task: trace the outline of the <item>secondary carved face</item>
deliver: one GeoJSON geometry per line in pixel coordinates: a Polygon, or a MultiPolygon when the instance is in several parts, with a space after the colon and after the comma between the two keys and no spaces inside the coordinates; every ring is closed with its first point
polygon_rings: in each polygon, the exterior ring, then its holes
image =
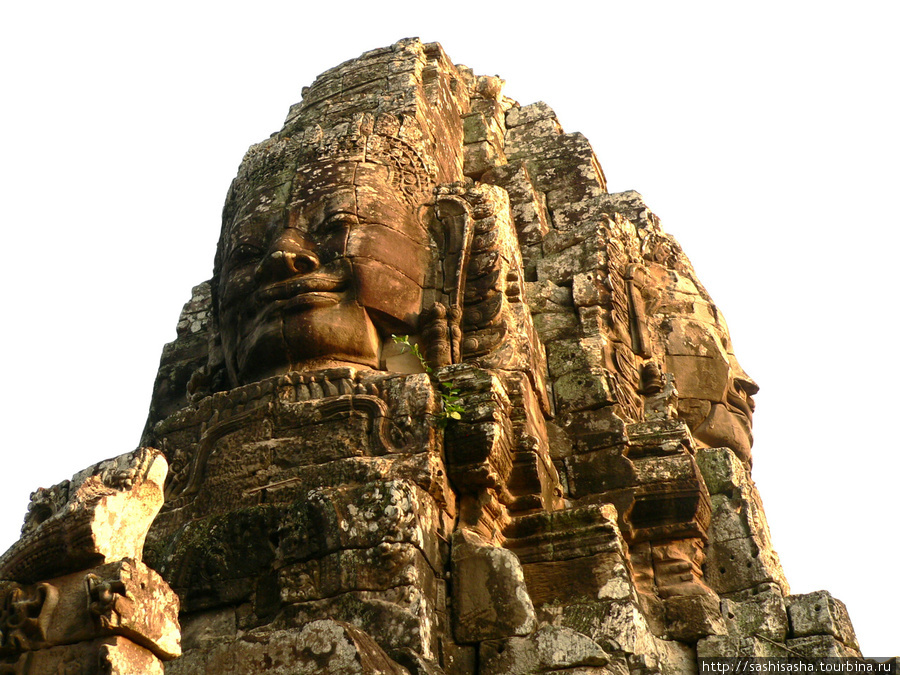
{"type": "Polygon", "coordinates": [[[752,414],[755,406],[752,397],[758,390],[756,383],[747,375],[735,357],[727,326],[721,314],[697,285],[690,275],[670,265],[650,265],[649,283],[652,287],[653,307],[665,355],[665,371],[673,375],[678,394],[678,416],[688,424],[695,439],[705,447],[728,447],[745,462],[750,462],[752,442],[752,414]]]}
{"type": "Polygon", "coordinates": [[[729,447],[743,461],[750,462],[752,441],[752,415],[755,406],[752,397],[758,390],[758,386],[743,370],[734,356],[727,330],[719,316],[708,322],[692,317],[671,317],[672,330],[667,339],[668,365],[670,372],[674,373],[679,396],[678,415],[687,422],[695,439],[707,447],[729,447]]]}
{"type": "Polygon", "coordinates": [[[422,305],[422,289],[430,259],[427,233],[417,217],[417,209],[392,179],[392,169],[385,165],[352,161],[320,161],[302,165],[279,183],[272,180],[240,201],[223,224],[217,292],[218,317],[227,367],[233,383],[242,384],[292,370],[346,365],[379,368],[383,337],[391,332],[411,332],[422,305]]]}

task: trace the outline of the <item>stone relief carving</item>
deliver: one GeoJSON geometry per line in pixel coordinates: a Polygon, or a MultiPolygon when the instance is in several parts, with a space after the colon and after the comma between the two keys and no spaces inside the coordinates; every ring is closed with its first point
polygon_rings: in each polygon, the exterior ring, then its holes
{"type": "Polygon", "coordinates": [[[401,138],[402,124],[396,117],[361,114],[331,130],[317,142],[309,143],[307,135],[268,143],[249,154],[229,196],[215,273],[219,282],[213,287],[226,364],[232,384],[243,384],[294,369],[348,365],[378,368],[384,336],[390,332],[414,332],[422,301],[425,270],[431,266],[431,253],[419,211],[430,183],[414,150],[401,138]]]}
{"type": "MultiPolygon", "coordinates": [[[[161,449],[171,468],[162,505],[142,552],[180,597],[185,653],[167,665],[166,673],[342,672],[464,675],[569,671],[612,674],[693,672],[701,655],[781,655],[780,650],[858,654],[851,627],[834,632],[808,618],[806,596],[790,596],[750,474],[754,383],[737,362],[724,321],[681,249],[635,192],[612,194],[587,138],[565,132],[546,103],[523,106],[502,95],[503,81],[452,63],[439,45],[411,39],[369,52],[320,75],[291,110],[282,129],[248,151],[228,192],[212,279],[196,287],[179,323],[179,337],[164,350],[143,443],[161,449]],[[785,621],[762,624],[762,611],[785,617],[793,610],[802,634],[785,621]],[[449,390],[462,412],[458,421],[441,414],[449,390]],[[404,335],[423,360],[393,338],[404,335]]],[[[92,572],[80,576],[85,616],[110,632],[132,620],[132,576],[92,572]]],[[[26,540],[59,518],[78,479],[36,495],[26,525],[26,540]]],[[[95,470],[96,494],[139,489],[152,461],[95,470]]],[[[176,655],[137,630],[125,636],[161,658],[176,655]]],[[[32,618],[38,610],[24,600],[16,607],[32,618]]]]}
{"type": "Polygon", "coordinates": [[[103,561],[124,558],[140,559],[146,532],[162,503],[162,485],[168,468],[165,459],[160,452],[145,447],[134,452],[102,462],[81,472],[68,481],[34,492],[22,530],[22,538],[0,557],[0,578],[27,583],[84,568],[103,561]]]}
{"type": "Polygon", "coordinates": [[[11,583],[5,590],[0,613],[0,652],[15,652],[33,649],[40,646],[46,641],[48,624],[58,601],[58,589],[49,584],[44,583],[29,587],[11,583]]]}
{"type": "MultiPolygon", "coordinates": [[[[188,624],[207,635],[174,664],[177,673],[210,668],[213,632],[233,655],[243,653],[240,630],[268,635],[314,619],[347,622],[368,633],[391,660],[417,673],[531,672],[540,668],[592,668],[591,672],[685,672],[698,653],[745,649],[720,611],[720,594],[739,604],[757,592],[786,608],[786,583],[762,522],[726,494],[755,494],[749,475],[754,384],[736,362],[724,321],[681,250],[635,192],[611,194],[587,139],[564,132],[547,104],[521,106],[502,95],[502,81],[452,64],[439,46],[411,40],[371,52],[320,76],[292,109],[282,130],[249,151],[229,192],[210,293],[199,285],[182,321],[205,315],[206,356],[178,364],[217,384],[175,409],[175,395],[155,397],[144,441],[162,446],[176,468],[149,543],[150,556],[182,596],[188,624]],[[460,421],[441,422],[441,393],[451,387],[463,411],[460,421]],[[731,582],[723,552],[751,560],[750,572],[731,582]],[[428,369],[394,343],[392,335],[408,335],[428,369]],[[739,473],[724,494],[719,485],[725,465],[739,473]],[[374,577],[363,562],[378,559],[382,571],[374,577]],[[728,517],[745,522],[738,533],[728,517]]],[[[173,378],[177,340],[163,358],[157,392],[173,378]]]]}
{"type": "Polygon", "coordinates": [[[162,673],[161,660],[170,660],[181,654],[177,598],[160,576],[140,561],[146,532],[162,503],[162,490],[167,468],[163,455],[157,450],[143,448],[93,466],[50,488],[36,490],[26,516],[23,537],[0,558],[0,652],[0,672],[35,675],[62,673],[162,673]]]}

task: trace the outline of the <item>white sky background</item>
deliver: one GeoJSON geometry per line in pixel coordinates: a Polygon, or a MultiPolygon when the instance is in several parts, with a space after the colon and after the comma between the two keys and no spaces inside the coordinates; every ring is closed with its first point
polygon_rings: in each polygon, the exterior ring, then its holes
{"type": "Polygon", "coordinates": [[[701,279],[726,315],[741,364],[763,387],[757,399],[754,477],[762,493],[775,544],[795,594],[826,588],[848,605],[864,654],[884,657],[900,652],[897,634],[898,477],[896,288],[898,233],[898,13],[889,2],[836,3],[596,2],[590,6],[552,0],[530,11],[523,3],[442,3],[440,11],[405,3],[291,2],[51,2],[7,3],[0,15],[0,177],[3,308],[2,464],[0,470],[0,550],[15,540],[31,489],[61,481],[90,463],[134,449],[142,430],[161,347],[175,337],[175,323],[192,286],[210,277],[225,193],[246,148],[280,128],[287,110],[318,72],[408,35],[441,42],[454,61],[507,79],[506,93],[524,104],[544,99],[555,109],[566,131],[581,131],[591,140],[613,192],[636,188],[690,256],[701,279]]]}

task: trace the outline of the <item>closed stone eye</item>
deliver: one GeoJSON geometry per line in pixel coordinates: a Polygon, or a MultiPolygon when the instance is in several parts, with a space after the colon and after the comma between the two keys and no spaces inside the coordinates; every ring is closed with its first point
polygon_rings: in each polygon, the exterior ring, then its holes
{"type": "Polygon", "coordinates": [[[231,252],[228,257],[228,263],[229,267],[236,267],[252,263],[257,261],[265,254],[261,248],[251,244],[245,243],[237,245],[231,252]]]}

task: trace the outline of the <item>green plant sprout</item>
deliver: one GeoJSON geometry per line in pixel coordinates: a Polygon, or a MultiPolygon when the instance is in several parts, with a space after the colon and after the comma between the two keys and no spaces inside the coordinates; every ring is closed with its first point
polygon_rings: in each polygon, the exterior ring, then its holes
{"type": "Polygon", "coordinates": [[[461,416],[465,409],[459,404],[460,398],[459,391],[452,382],[439,382],[436,378],[434,371],[427,362],[419,349],[418,344],[411,344],[408,335],[391,335],[394,343],[406,347],[418,360],[426,374],[442,388],[439,392],[442,404],[442,409],[437,416],[438,422],[443,426],[450,420],[461,420],[461,416]]]}

